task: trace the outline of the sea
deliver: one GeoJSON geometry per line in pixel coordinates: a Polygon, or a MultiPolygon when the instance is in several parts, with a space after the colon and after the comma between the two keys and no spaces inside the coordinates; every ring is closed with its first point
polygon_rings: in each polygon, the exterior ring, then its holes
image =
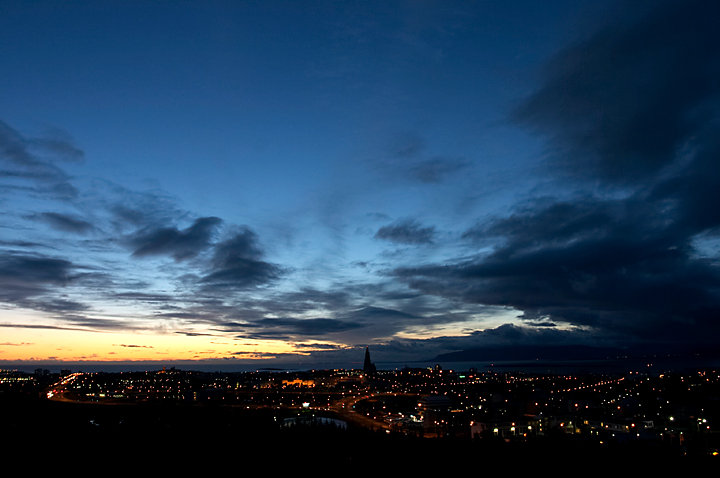
{"type": "MultiPolygon", "coordinates": [[[[440,369],[462,373],[473,371],[481,373],[498,373],[519,372],[536,375],[551,374],[626,374],[630,372],[637,373],[655,374],[720,368],[720,358],[695,355],[674,356],[620,357],[602,360],[534,361],[494,361],[490,360],[474,362],[417,361],[413,362],[374,362],[379,371],[398,371],[406,368],[415,369],[440,369]]],[[[362,370],[363,362],[328,363],[316,362],[271,363],[265,362],[217,362],[201,361],[163,362],[88,362],[32,362],[0,363],[0,368],[31,373],[39,369],[55,373],[65,370],[73,372],[125,372],[169,370],[173,368],[186,371],[215,372],[259,372],[286,373],[319,370],[362,370]]]]}

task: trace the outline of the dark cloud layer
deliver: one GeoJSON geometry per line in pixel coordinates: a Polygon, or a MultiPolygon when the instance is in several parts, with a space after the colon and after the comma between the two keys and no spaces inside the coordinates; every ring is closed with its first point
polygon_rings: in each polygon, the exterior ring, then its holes
{"type": "Polygon", "coordinates": [[[406,221],[382,227],[377,231],[374,237],[378,239],[386,240],[398,244],[418,245],[425,244],[432,244],[435,232],[435,227],[428,227],[424,228],[418,223],[411,221],[406,221]]]}
{"type": "Polygon", "coordinates": [[[683,2],[654,2],[647,5],[658,8],[630,27],[618,28],[616,24],[602,30],[587,41],[561,52],[546,68],[546,83],[514,112],[514,120],[550,138],[553,148],[553,159],[574,176],[583,177],[593,174],[614,182],[642,182],[676,160],[684,141],[690,141],[716,120],[720,90],[720,35],[717,26],[720,15],[720,4],[711,0],[699,0],[683,2]]]}
{"type": "Polygon", "coordinates": [[[138,257],[143,257],[157,255],[170,255],[177,261],[183,261],[194,257],[209,246],[215,231],[222,221],[216,217],[198,218],[191,227],[181,231],[176,228],[162,228],[148,231],[144,230],[134,235],[129,241],[134,249],[133,256],[138,257]]]}
{"type": "Polygon", "coordinates": [[[44,294],[52,286],[65,286],[71,281],[73,268],[72,263],[64,260],[39,256],[26,256],[11,254],[1,254],[0,259],[0,298],[3,302],[16,303],[27,298],[44,294]]]}
{"type": "Polygon", "coordinates": [[[561,323],[590,328],[597,334],[623,341],[718,342],[720,335],[720,272],[717,261],[698,254],[694,241],[699,236],[716,236],[720,230],[720,210],[717,206],[720,188],[720,35],[717,28],[720,8],[716,2],[666,3],[636,23],[623,28],[608,29],[557,56],[549,66],[547,82],[514,112],[514,119],[548,137],[553,147],[549,162],[563,169],[563,177],[576,180],[567,186],[581,189],[590,175],[597,175],[603,188],[624,187],[622,194],[586,195],[570,200],[539,199],[518,209],[514,215],[485,222],[465,232],[465,238],[497,245],[491,253],[453,264],[395,270],[395,276],[421,292],[485,304],[510,306],[522,311],[530,324],[561,323]]]}

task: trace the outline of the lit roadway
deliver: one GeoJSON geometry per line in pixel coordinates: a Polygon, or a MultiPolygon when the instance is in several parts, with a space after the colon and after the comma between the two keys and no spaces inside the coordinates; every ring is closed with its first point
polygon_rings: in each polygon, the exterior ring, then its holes
{"type": "Polygon", "coordinates": [[[46,397],[51,400],[55,401],[68,402],[74,402],[77,400],[73,400],[65,396],[66,388],[79,374],[72,374],[65,377],[59,382],[46,389],[46,397]]]}
{"type": "Polygon", "coordinates": [[[381,428],[386,430],[390,427],[387,423],[373,419],[367,416],[357,413],[353,408],[356,403],[363,400],[380,394],[373,394],[371,395],[364,395],[356,397],[347,397],[337,401],[332,405],[331,409],[338,413],[342,418],[363,427],[373,429],[381,428]]]}

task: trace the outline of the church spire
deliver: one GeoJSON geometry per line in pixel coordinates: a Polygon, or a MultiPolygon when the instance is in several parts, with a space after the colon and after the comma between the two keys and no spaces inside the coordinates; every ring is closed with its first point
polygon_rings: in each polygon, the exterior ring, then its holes
{"type": "Polygon", "coordinates": [[[363,370],[366,375],[374,375],[376,371],[376,366],[372,363],[370,358],[369,347],[366,346],[366,350],[365,355],[363,370]]]}

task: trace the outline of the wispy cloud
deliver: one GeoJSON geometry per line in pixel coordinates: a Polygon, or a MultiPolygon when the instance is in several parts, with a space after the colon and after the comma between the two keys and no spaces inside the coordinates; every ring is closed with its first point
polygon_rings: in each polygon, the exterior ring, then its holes
{"type": "Polygon", "coordinates": [[[69,232],[83,235],[93,231],[96,228],[90,223],[81,219],[67,215],[53,212],[44,212],[30,216],[29,218],[47,223],[52,227],[60,231],[69,232]]]}
{"type": "Polygon", "coordinates": [[[69,200],[77,197],[78,191],[71,183],[69,177],[63,170],[33,151],[33,146],[39,146],[51,153],[61,152],[61,156],[67,156],[67,151],[76,150],[80,154],[71,144],[57,140],[27,139],[4,122],[0,121],[0,164],[4,169],[0,170],[0,178],[20,180],[25,180],[34,187],[38,193],[49,195],[57,199],[69,200]]]}
{"type": "Polygon", "coordinates": [[[404,221],[381,227],[375,234],[375,238],[399,244],[415,245],[432,244],[435,233],[435,227],[422,227],[419,223],[412,221],[404,221]]]}

